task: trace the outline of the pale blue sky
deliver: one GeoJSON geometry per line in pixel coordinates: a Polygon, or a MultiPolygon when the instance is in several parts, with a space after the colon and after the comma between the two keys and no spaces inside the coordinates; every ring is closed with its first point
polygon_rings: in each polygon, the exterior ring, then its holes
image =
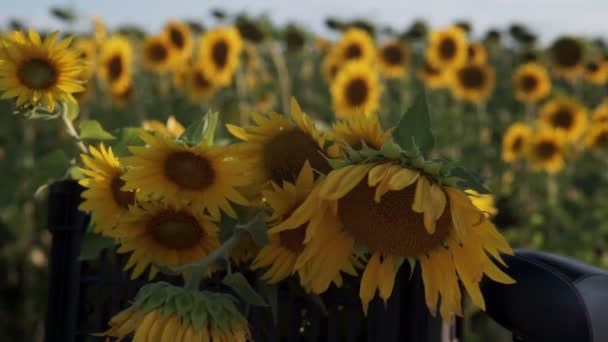
{"type": "MultiPolygon", "coordinates": [[[[459,19],[467,19],[474,23],[477,35],[490,26],[505,27],[514,20],[526,23],[536,31],[546,41],[562,33],[569,33],[588,36],[608,37],[608,0],[414,0],[377,0],[373,1],[341,0],[303,0],[293,1],[271,0],[82,0],[54,1],[50,0],[2,0],[2,11],[0,11],[0,24],[5,25],[8,18],[14,17],[23,19],[28,25],[41,28],[62,29],[61,23],[48,15],[48,9],[53,5],[73,4],[84,15],[99,15],[111,26],[126,23],[132,23],[143,26],[150,31],[158,30],[168,17],[200,19],[209,22],[209,9],[220,6],[233,12],[243,10],[256,14],[267,12],[278,23],[294,21],[318,31],[324,29],[323,20],[329,13],[347,18],[362,16],[369,18],[376,22],[388,23],[399,29],[404,28],[415,18],[423,17],[435,26],[445,26],[459,19]]],[[[86,28],[87,22],[81,22],[79,27],[86,28]]]]}

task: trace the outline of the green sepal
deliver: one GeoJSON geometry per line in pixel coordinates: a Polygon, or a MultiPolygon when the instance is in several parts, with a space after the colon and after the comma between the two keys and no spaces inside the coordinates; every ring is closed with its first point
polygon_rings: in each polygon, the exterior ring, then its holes
{"type": "Polygon", "coordinates": [[[225,332],[229,331],[230,327],[227,321],[231,318],[226,314],[223,309],[224,303],[219,303],[215,300],[209,300],[207,307],[209,316],[213,319],[213,324],[218,327],[225,332]]]}
{"type": "Polygon", "coordinates": [[[395,270],[394,268],[395,273],[397,273],[401,267],[404,262],[406,258],[401,256],[394,256],[394,260],[395,270]]]}
{"type": "Polygon", "coordinates": [[[391,159],[399,159],[401,156],[402,150],[401,148],[394,140],[390,139],[382,145],[381,150],[381,152],[386,158],[391,159]]]}
{"type": "Polygon", "coordinates": [[[332,159],[326,158],[327,161],[330,166],[333,170],[339,169],[346,166],[350,164],[349,162],[341,159],[332,159]]]}
{"type": "Polygon", "coordinates": [[[197,332],[201,327],[206,326],[208,322],[209,314],[207,310],[208,303],[206,298],[202,296],[197,296],[192,306],[192,309],[190,313],[190,319],[194,328],[197,332]]]}

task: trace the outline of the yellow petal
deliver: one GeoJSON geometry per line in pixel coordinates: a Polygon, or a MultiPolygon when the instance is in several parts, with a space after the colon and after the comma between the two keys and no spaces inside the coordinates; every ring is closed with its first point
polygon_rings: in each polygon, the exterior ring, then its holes
{"type": "Polygon", "coordinates": [[[393,290],[395,279],[395,268],[394,257],[391,255],[385,257],[380,266],[378,273],[378,285],[381,299],[382,298],[386,304],[386,302],[391,295],[393,290]]]}
{"type": "Polygon", "coordinates": [[[445,195],[440,185],[432,184],[431,183],[430,190],[425,198],[424,224],[426,229],[429,234],[434,234],[436,226],[436,222],[443,213],[445,209],[447,200],[445,195]]]}
{"type": "Polygon", "coordinates": [[[153,310],[148,312],[139,326],[136,331],[133,342],[145,342],[148,340],[148,336],[150,329],[152,325],[155,321],[157,317],[157,310],[153,310]]]}
{"type": "Polygon", "coordinates": [[[436,315],[438,297],[439,293],[439,279],[440,265],[437,265],[437,262],[433,256],[433,253],[429,256],[424,255],[419,259],[422,273],[422,275],[424,285],[425,301],[430,313],[434,316],[436,315]]]}
{"type": "Polygon", "coordinates": [[[414,200],[412,204],[412,211],[419,213],[424,213],[425,207],[426,199],[430,190],[430,184],[428,180],[424,177],[419,177],[417,182],[415,195],[414,200]]]}
{"type": "Polygon", "coordinates": [[[415,182],[419,178],[419,173],[413,170],[404,168],[395,173],[389,182],[389,186],[390,190],[396,191],[401,190],[409,186],[415,182]]]}
{"type": "Polygon", "coordinates": [[[379,269],[380,267],[379,253],[375,252],[370,259],[367,264],[362,276],[360,286],[360,291],[359,293],[364,310],[365,314],[367,314],[367,310],[369,303],[373,298],[375,294],[378,284],[379,269]]]}

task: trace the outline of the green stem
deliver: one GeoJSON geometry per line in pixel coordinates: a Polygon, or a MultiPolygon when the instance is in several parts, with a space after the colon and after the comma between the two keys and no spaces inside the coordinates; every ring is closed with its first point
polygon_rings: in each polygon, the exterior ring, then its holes
{"type": "Polygon", "coordinates": [[[548,202],[550,206],[551,207],[555,207],[557,206],[558,198],[558,186],[555,175],[552,174],[547,177],[547,190],[548,202]]]}
{"type": "Polygon", "coordinates": [[[80,137],[68,115],[67,105],[63,104],[63,112],[61,116],[63,122],[67,130],[69,135],[73,137],[76,141],[76,144],[81,151],[82,152],[86,154],[88,152],[85,145],[84,144],[80,139],[80,137]]]}
{"type": "Polygon", "coordinates": [[[283,53],[280,48],[279,44],[269,44],[269,50],[271,57],[273,63],[277,72],[279,82],[281,99],[283,114],[285,115],[289,114],[290,104],[291,82],[290,81],[289,74],[283,53]]]}

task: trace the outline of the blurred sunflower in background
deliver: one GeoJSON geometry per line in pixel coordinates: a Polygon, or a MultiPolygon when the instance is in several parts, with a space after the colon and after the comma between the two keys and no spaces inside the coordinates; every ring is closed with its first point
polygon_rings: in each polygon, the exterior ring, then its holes
{"type": "Polygon", "coordinates": [[[380,70],[385,77],[390,78],[395,78],[397,79],[405,77],[410,61],[410,52],[408,46],[402,41],[394,40],[386,43],[378,49],[378,55],[377,59],[380,70]]]}
{"type": "Polygon", "coordinates": [[[565,138],[570,141],[576,141],[584,132],[586,130],[588,121],[586,108],[576,100],[570,97],[562,96],[551,100],[546,103],[541,107],[539,117],[540,123],[545,126],[562,131],[565,134],[565,138]]]}
{"type": "Polygon", "coordinates": [[[485,47],[482,43],[478,42],[472,42],[468,47],[468,62],[472,64],[486,64],[487,62],[487,52],[485,47]]]}
{"type": "Polygon", "coordinates": [[[513,162],[525,156],[527,145],[532,134],[532,129],[526,124],[520,122],[516,122],[511,124],[503,136],[502,143],[502,159],[506,162],[513,162]]]}
{"type": "Polygon", "coordinates": [[[376,56],[376,48],[373,39],[368,32],[362,29],[353,27],[344,31],[340,39],[335,46],[337,57],[343,62],[353,60],[361,60],[370,63],[374,61],[376,56]]]}
{"type": "Polygon", "coordinates": [[[551,63],[552,69],[556,76],[571,80],[580,76],[586,56],[585,46],[580,40],[575,38],[566,36],[556,39],[550,47],[548,51],[551,63]]]}
{"type": "Polygon", "coordinates": [[[437,89],[446,87],[448,83],[448,77],[446,76],[446,72],[441,69],[437,68],[430,64],[425,57],[419,69],[417,74],[418,78],[422,81],[427,88],[433,89],[437,89]]]}
{"type": "Polygon", "coordinates": [[[595,59],[586,63],[584,68],[583,77],[586,81],[595,85],[603,85],[607,82],[608,78],[608,65],[603,60],[599,59],[595,59]]]}
{"type": "Polygon", "coordinates": [[[516,99],[522,102],[534,103],[539,101],[548,95],[551,90],[551,81],[545,68],[540,64],[534,62],[530,62],[520,66],[517,68],[513,77],[513,86],[516,99]]]}
{"type": "Polygon", "coordinates": [[[337,159],[341,158],[348,148],[356,150],[360,150],[365,146],[379,151],[383,145],[391,138],[392,129],[384,131],[381,126],[377,115],[372,115],[368,116],[357,116],[344,119],[338,120],[332,125],[332,130],[327,133],[327,138],[334,143],[328,150],[329,156],[337,159]]]}
{"type": "Polygon", "coordinates": [[[239,65],[239,60],[242,49],[242,40],[237,29],[233,27],[221,27],[205,32],[201,38],[198,55],[199,60],[209,79],[214,83],[224,86],[230,84],[234,73],[239,65]]]}
{"type": "Polygon", "coordinates": [[[132,81],[132,73],[133,53],[131,45],[127,38],[120,36],[113,36],[104,42],[101,52],[98,71],[100,78],[107,83],[112,93],[125,93],[130,86],[132,81]]]}
{"type": "Polygon", "coordinates": [[[130,104],[134,102],[136,98],[136,90],[133,84],[131,82],[125,90],[118,92],[111,92],[111,101],[114,106],[118,108],[124,109],[130,104]]]}
{"type": "Polygon", "coordinates": [[[597,105],[593,111],[591,118],[592,124],[599,123],[608,123],[608,99],[606,99],[597,105]]]}
{"type": "Polygon", "coordinates": [[[601,151],[605,152],[608,148],[608,123],[604,123],[591,126],[586,135],[585,142],[585,146],[589,149],[594,150],[601,151]]]}
{"type": "Polygon", "coordinates": [[[56,101],[64,101],[74,100],[72,94],[84,91],[84,80],[82,74],[86,67],[80,58],[78,50],[69,47],[73,39],[58,40],[59,33],[55,32],[47,36],[43,41],[36,30],[30,29],[27,35],[18,30],[0,42],[0,91],[3,99],[16,98],[17,107],[28,105],[36,106],[40,104],[47,107],[50,112],[54,111],[56,101]]]}
{"type": "Polygon", "coordinates": [[[170,267],[178,267],[201,260],[218,247],[218,228],[212,220],[195,207],[169,202],[148,201],[129,208],[129,214],[124,216],[116,229],[109,231],[107,235],[118,240],[118,253],[131,253],[124,270],[132,269],[131,278],[136,279],[150,266],[149,278],[153,279],[159,270],[153,263],[157,262],[170,267]]]}
{"type": "Polygon", "coordinates": [[[161,72],[165,72],[171,70],[175,61],[175,53],[168,37],[162,34],[155,36],[150,36],[145,38],[142,47],[143,66],[152,71],[161,72]]]}
{"type": "Polygon", "coordinates": [[[465,33],[459,26],[453,26],[441,31],[434,31],[430,32],[428,40],[428,45],[425,53],[425,57],[429,64],[438,69],[449,69],[458,67],[463,65],[466,63],[468,56],[468,41],[465,33]]]}
{"type": "Polygon", "coordinates": [[[88,147],[89,155],[85,154],[81,154],[81,159],[86,167],[78,169],[86,176],[78,182],[86,189],[82,194],[84,200],[80,205],[80,210],[94,212],[93,220],[95,221],[95,231],[104,235],[108,235],[111,230],[115,228],[122,218],[129,214],[129,206],[136,204],[136,190],[128,191],[123,191],[122,188],[125,183],[121,178],[125,171],[113,153],[111,148],[107,148],[101,143],[98,148],[91,146],[88,147]]]}
{"type": "Polygon", "coordinates": [[[476,103],[482,102],[490,96],[494,88],[495,80],[495,73],[493,68],[486,64],[477,64],[469,63],[454,69],[449,74],[449,78],[450,88],[455,97],[476,103]]]}
{"type": "Polygon", "coordinates": [[[165,124],[157,120],[144,120],[142,125],[145,130],[176,138],[180,137],[184,133],[185,129],[184,126],[172,115],[170,115],[167,120],[165,124]]]}
{"type": "Polygon", "coordinates": [[[321,66],[321,73],[325,81],[326,81],[330,86],[337,75],[341,65],[343,64],[341,58],[340,58],[336,49],[333,49],[323,58],[321,66]]]}
{"type": "Polygon", "coordinates": [[[178,61],[184,62],[192,56],[193,44],[193,38],[190,26],[186,23],[175,20],[169,20],[163,28],[164,35],[165,33],[178,61]]]}
{"type": "Polygon", "coordinates": [[[566,143],[566,139],[564,133],[560,131],[548,128],[545,128],[535,133],[531,136],[527,145],[527,158],[531,161],[533,169],[538,171],[541,170],[551,174],[560,171],[563,167],[565,162],[564,159],[566,143]]]}
{"type": "Polygon", "coordinates": [[[90,80],[94,74],[97,64],[97,46],[94,40],[87,38],[79,38],[75,40],[73,45],[75,50],[79,51],[79,57],[83,62],[83,66],[82,79],[86,80],[90,80]]]}
{"type": "Polygon", "coordinates": [[[383,88],[376,70],[369,64],[363,61],[352,61],[342,66],[331,85],[331,91],[333,107],[337,117],[345,117],[365,115],[373,115],[378,108],[383,88]]]}
{"type": "Polygon", "coordinates": [[[206,72],[203,65],[199,63],[188,68],[184,75],[185,81],[185,85],[188,96],[191,101],[197,101],[206,100],[215,94],[218,89],[217,85],[213,83],[211,79],[206,72]]]}

